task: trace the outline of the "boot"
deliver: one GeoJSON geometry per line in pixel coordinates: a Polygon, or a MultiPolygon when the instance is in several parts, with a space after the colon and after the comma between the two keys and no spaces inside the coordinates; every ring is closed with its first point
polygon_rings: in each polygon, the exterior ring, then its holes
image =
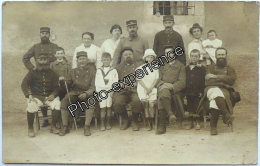
{"type": "Polygon", "coordinates": [[[110,130],[111,128],[110,120],[110,116],[107,116],[106,127],[107,130],[110,130]]]}
{"type": "Polygon", "coordinates": [[[186,130],[190,130],[190,129],[194,128],[193,120],[193,116],[191,115],[189,115],[189,120],[190,124],[188,124],[188,127],[187,125],[186,130]]]}
{"type": "Polygon", "coordinates": [[[146,118],[146,123],[147,121],[146,127],[147,125],[147,131],[151,131],[152,129],[152,125],[150,121],[150,118],[146,118]]]}
{"type": "Polygon", "coordinates": [[[160,109],[159,112],[159,116],[160,116],[159,120],[159,124],[157,130],[155,134],[160,135],[160,134],[164,134],[166,131],[166,121],[167,113],[165,109],[160,109]]]}
{"type": "Polygon", "coordinates": [[[217,135],[218,133],[217,129],[217,125],[219,117],[219,110],[213,109],[211,107],[210,111],[211,115],[210,125],[211,129],[211,135],[217,135]]]}
{"type": "Polygon", "coordinates": [[[68,126],[64,126],[60,129],[59,134],[59,136],[64,136],[68,133],[70,132],[68,126]]]}
{"type": "Polygon", "coordinates": [[[171,104],[171,100],[168,98],[163,98],[162,97],[161,102],[164,108],[168,114],[169,120],[170,122],[175,123],[177,119],[175,115],[173,114],[171,104]]]}
{"type": "Polygon", "coordinates": [[[30,138],[35,137],[34,129],[28,129],[28,135],[30,138]]]}
{"type": "Polygon", "coordinates": [[[57,124],[59,117],[60,119],[59,114],[60,111],[59,110],[52,110],[52,121],[51,128],[50,132],[56,134],[60,133],[59,132],[59,131],[56,126],[56,122],[57,124]]]}
{"type": "Polygon", "coordinates": [[[134,131],[138,131],[139,130],[139,126],[138,126],[137,122],[139,115],[139,113],[132,112],[132,120],[131,124],[133,132],[134,131]]]}
{"type": "Polygon", "coordinates": [[[225,99],[221,97],[216,97],[218,98],[215,98],[216,103],[218,107],[220,110],[221,114],[223,114],[223,123],[228,124],[232,124],[232,123],[234,119],[234,118],[229,112],[227,108],[225,99]]]}
{"type": "Polygon", "coordinates": [[[90,136],[91,134],[90,127],[89,126],[85,126],[84,129],[84,135],[86,136],[90,136]]]}
{"type": "Polygon", "coordinates": [[[101,118],[101,131],[105,131],[106,130],[105,123],[105,118],[101,118]]]}
{"type": "Polygon", "coordinates": [[[129,123],[128,116],[127,112],[123,112],[119,114],[121,116],[122,122],[120,130],[125,130],[129,127],[129,123]]]}
{"type": "MultiPolygon", "coordinates": [[[[47,109],[46,108],[42,108],[41,110],[43,117],[47,117],[47,109]]],[[[44,120],[44,122],[41,127],[46,127],[50,125],[48,120],[44,120]]]]}

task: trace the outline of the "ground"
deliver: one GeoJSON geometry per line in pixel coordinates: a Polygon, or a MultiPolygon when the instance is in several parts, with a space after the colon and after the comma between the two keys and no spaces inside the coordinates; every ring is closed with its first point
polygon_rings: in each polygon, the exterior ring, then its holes
{"type": "MultiPolygon", "coordinates": [[[[83,135],[83,129],[73,130],[67,135],[62,137],[49,132],[49,128],[43,128],[35,138],[29,138],[27,135],[26,113],[19,113],[3,112],[3,163],[65,163],[70,164],[74,163],[89,164],[180,164],[257,164],[257,120],[258,116],[257,111],[257,105],[240,105],[238,104],[235,109],[234,132],[219,120],[218,129],[220,135],[214,136],[209,135],[209,122],[207,122],[207,128],[198,131],[181,129],[176,125],[170,124],[165,135],[155,135],[155,131],[147,131],[140,121],[140,131],[134,132],[130,128],[125,131],[119,130],[118,120],[114,119],[113,123],[113,127],[111,131],[105,131],[95,130],[94,124],[91,127],[92,135],[88,137],[83,135]]],[[[185,120],[182,125],[184,126],[189,122],[185,120]]]]}

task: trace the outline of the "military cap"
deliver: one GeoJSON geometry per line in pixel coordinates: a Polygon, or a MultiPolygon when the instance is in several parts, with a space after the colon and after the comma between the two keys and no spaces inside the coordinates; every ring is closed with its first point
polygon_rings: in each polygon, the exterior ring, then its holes
{"type": "Polygon", "coordinates": [[[125,47],[121,50],[120,54],[121,56],[124,52],[124,51],[128,50],[134,53],[133,49],[130,47],[125,47]]]}
{"type": "Polygon", "coordinates": [[[174,23],[174,17],[171,15],[167,15],[163,16],[163,22],[166,21],[173,21],[174,23]]]}
{"type": "Polygon", "coordinates": [[[49,32],[50,34],[50,28],[48,27],[41,27],[40,30],[40,32],[49,32]]]}
{"type": "Polygon", "coordinates": [[[137,20],[128,20],[130,21],[126,21],[126,25],[128,26],[137,25],[137,20]]]}
{"type": "Polygon", "coordinates": [[[88,57],[87,52],[83,51],[79,51],[81,52],[77,52],[77,57],[76,55],[77,60],[80,56],[83,56],[88,57]]]}
{"type": "Polygon", "coordinates": [[[43,59],[48,58],[48,53],[46,52],[40,52],[38,55],[37,59],[43,59]]]}
{"type": "Polygon", "coordinates": [[[203,32],[203,29],[198,23],[194,23],[192,27],[191,27],[189,31],[192,36],[193,31],[192,33],[193,29],[197,28],[200,29],[201,32],[203,32]]]}

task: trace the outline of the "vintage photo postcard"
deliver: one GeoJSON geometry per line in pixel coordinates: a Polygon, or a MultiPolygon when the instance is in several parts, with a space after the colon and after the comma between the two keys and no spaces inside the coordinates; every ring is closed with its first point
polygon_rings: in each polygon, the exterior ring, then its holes
{"type": "Polygon", "coordinates": [[[259,1],[253,1],[103,1],[4,1],[2,7],[2,162],[8,164],[158,164],[255,165],[258,161],[258,84],[259,38],[259,1]]]}

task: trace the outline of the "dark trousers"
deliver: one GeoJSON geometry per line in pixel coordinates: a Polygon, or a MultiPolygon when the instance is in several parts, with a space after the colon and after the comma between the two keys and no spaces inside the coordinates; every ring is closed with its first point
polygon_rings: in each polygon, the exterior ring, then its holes
{"type": "Polygon", "coordinates": [[[200,101],[200,98],[197,96],[192,96],[188,95],[186,96],[187,100],[187,107],[189,114],[196,114],[196,111],[200,101]]]}

